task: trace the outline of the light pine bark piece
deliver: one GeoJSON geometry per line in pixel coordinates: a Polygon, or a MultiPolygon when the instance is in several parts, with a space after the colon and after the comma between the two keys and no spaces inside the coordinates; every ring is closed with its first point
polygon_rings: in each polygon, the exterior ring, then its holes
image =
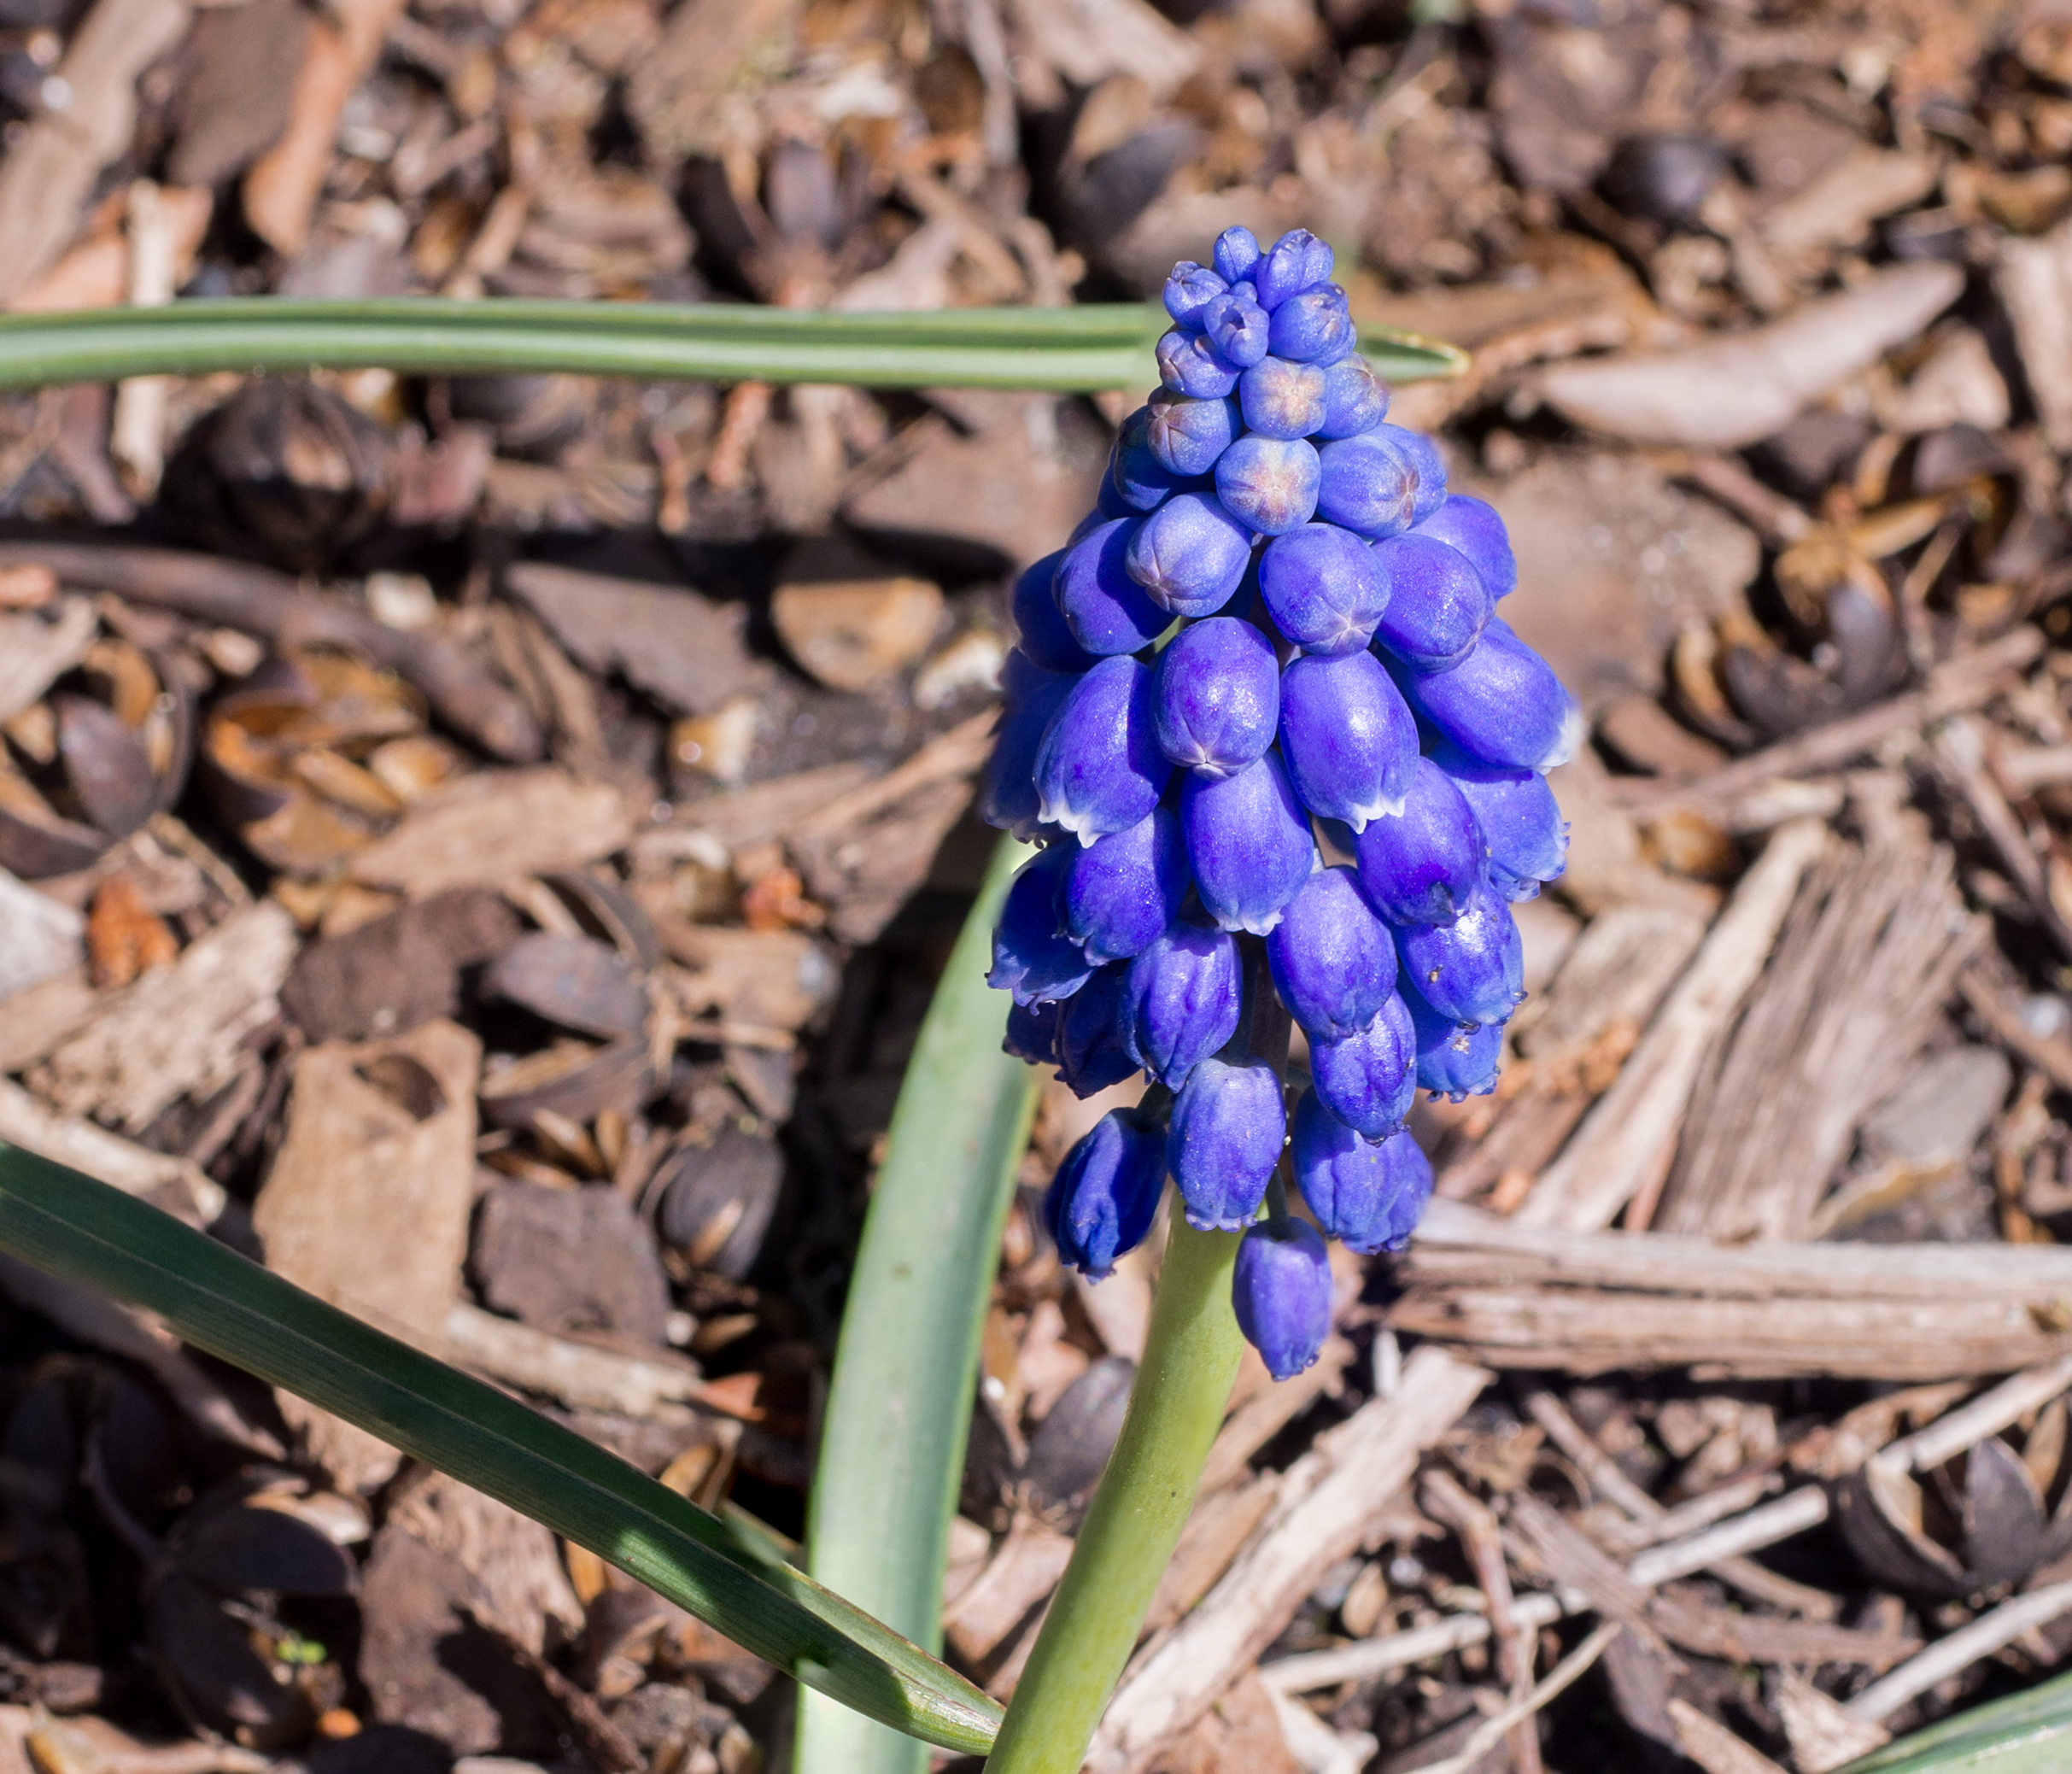
{"type": "MultiPolygon", "coordinates": [[[[448,1312],[458,1301],[472,1200],[480,1045],[475,1035],[448,1021],[436,1021],[395,1039],[363,1044],[331,1043],[310,1049],[297,1060],[284,1140],[254,1206],[253,1221],[270,1268],[331,1304],[420,1345],[436,1347],[448,1312]]],[[[312,1458],[346,1489],[369,1492],[394,1477],[402,1456],[381,1439],[278,1389],[278,1404],[312,1458]]]]}
{"type": "Polygon", "coordinates": [[[1491,1378],[1486,1370],[1429,1347],[1412,1355],[1394,1397],[1371,1402],[1324,1436],[1284,1475],[1275,1508],[1221,1580],[1172,1631],[1139,1654],[1108,1709],[1085,1763],[1089,1774],[1135,1774],[1170,1737],[1185,1730],[1232,1685],[1282,1630],[1327,1568],[1357,1546],[1414,1470],[1419,1458],[1454,1425],[1491,1378]]]}
{"type": "Polygon", "coordinates": [[[192,16],[185,0],[99,0],[76,32],[55,73],[69,93],[69,103],[35,119],[9,146],[0,167],[0,238],[8,243],[0,259],[0,306],[9,305],[32,285],[72,241],[100,172],[131,146],[136,126],[138,77],[176,44],[192,16]]]}
{"type": "Polygon", "coordinates": [[[418,899],[465,885],[496,885],[517,877],[580,867],[623,848],[635,830],[634,811],[616,789],[550,769],[485,772],[471,776],[418,802],[395,828],[352,859],[351,875],[362,885],[403,893],[418,899]]]}
{"type": "Polygon", "coordinates": [[[232,1076],[245,1039],[278,1014],[278,993],[298,948],[294,922],[280,905],[266,900],[237,910],[190,946],[173,963],[152,970],[120,992],[32,1074],[31,1084],[64,1115],[89,1115],[124,1131],[140,1131],[171,1103],[190,1093],[205,1096],[232,1076]]]}
{"type": "Polygon", "coordinates": [[[1759,975],[1805,872],[1829,846],[1825,823],[1806,819],[1779,828],[1742,881],[1611,1087],[1596,1103],[1554,1164],[1544,1172],[1516,1215],[1522,1224],[1592,1231],[1609,1225],[1636,1195],[1659,1184],[1673,1156],[1680,1125],[1706,1052],[1759,975]]]}
{"type": "Polygon", "coordinates": [[[1995,286],[2011,319],[2024,369],[2052,447],[2058,449],[2072,448],[2072,223],[2066,223],[2038,240],[2004,239],[1995,286]]]}

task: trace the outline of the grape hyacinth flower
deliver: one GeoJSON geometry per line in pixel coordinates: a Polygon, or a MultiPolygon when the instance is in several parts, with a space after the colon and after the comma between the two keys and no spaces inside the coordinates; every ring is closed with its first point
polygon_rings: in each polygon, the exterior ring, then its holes
{"type": "Polygon", "coordinates": [[[1216,239],[1208,264],[1177,264],[1163,291],[1172,325],[1156,351],[1162,385],[1121,424],[1093,513],[1013,588],[1019,644],[1004,665],[1000,733],[980,800],[987,820],[1043,848],[1011,883],[995,937],[992,982],[1013,995],[1004,1046],[1087,1095],[1141,1069],[1150,1086],[1138,1108],[1109,1113],[1067,1155],[1046,1197],[1045,1221],[1063,1262],[1097,1279],[1148,1234],[1168,1177],[1191,1226],[1242,1233],[1231,1285],[1238,1322],[1279,1379],[1313,1362],[1331,1326],[1330,1238],[1363,1255],[1401,1250],[1431,1191],[1431,1168],[1403,1124],[1419,1088],[1457,1098],[1492,1089],[1523,973],[1513,905],[1561,875],[1567,831],[1545,776],[1578,742],[1580,713],[1551,670],[1495,612],[1519,577],[1502,519],[1486,501],[1451,490],[1433,442],[1388,420],[1389,391],[1361,355],[1328,245],[1302,230],[1265,245],[1239,227],[1216,239]],[[1290,1122],[1284,1063],[1291,1019],[1306,1031],[1309,1074],[1290,1122]]]}

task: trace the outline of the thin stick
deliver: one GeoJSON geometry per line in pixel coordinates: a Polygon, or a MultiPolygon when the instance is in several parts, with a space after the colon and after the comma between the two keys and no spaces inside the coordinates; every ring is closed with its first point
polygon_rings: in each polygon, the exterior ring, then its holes
{"type": "MultiPolygon", "coordinates": [[[[1425,1507],[1455,1529],[1487,1601],[1489,1617],[1496,1642],[1498,1672],[1514,1700],[1531,1691],[1536,1631],[1520,1629],[1513,1613],[1515,1602],[1501,1532],[1495,1513],[1446,1473],[1436,1471],[1426,1478],[1425,1507]]],[[[1542,1765],[1536,1727],[1523,1718],[1509,1734],[1507,1744],[1513,1774],[1541,1774],[1542,1765]]]]}
{"type": "MultiPolygon", "coordinates": [[[[1480,1642],[1490,1637],[1491,1622],[1484,1613],[1463,1613],[1422,1628],[1321,1652],[1282,1659],[1261,1667],[1261,1681],[1285,1692],[1308,1691],[1348,1681],[1361,1681],[1480,1642]]],[[[1650,1549],[1626,1566],[1627,1576],[1648,1589],[1714,1566],[1722,1560],[1786,1539],[1825,1519],[1829,1510],[1826,1493],[1817,1486],[1809,1486],[1731,1522],[1672,1544],[1650,1549]]],[[[1591,1606],[1579,1589],[1530,1595],[1518,1601],[1511,1617],[1522,1628],[1536,1628],[1591,1606]]]]}
{"type": "Polygon", "coordinates": [[[1600,1625],[1522,1699],[1489,1718],[1471,1734],[1460,1752],[1439,1762],[1423,1765],[1414,1774],[1464,1774],[1514,1727],[1534,1716],[1590,1668],[1624,1627],[1610,1620],[1600,1625]]]}
{"type": "Polygon", "coordinates": [[[1860,1718],[1881,1722],[1921,1694],[2029,1631],[2072,1611],[2072,1582],[2055,1584],[2010,1600],[1933,1644],[1846,1702],[1847,1710],[1860,1718]]]}
{"type": "Polygon", "coordinates": [[[1973,1447],[2072,1387],[2072,1355],[2056,1361],[2016,1375],[1912,1434],[1893,1442],[1872,1458],[1915,1471],[1926,1471],[1973,1447]]]}

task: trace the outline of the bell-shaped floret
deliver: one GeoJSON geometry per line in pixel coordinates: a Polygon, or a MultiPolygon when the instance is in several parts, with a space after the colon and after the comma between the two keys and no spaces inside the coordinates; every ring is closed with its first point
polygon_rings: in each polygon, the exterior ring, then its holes
{"type": "Polygon", "coordinates": [[[1490,620],[1474,651],[1454,670],[1423,676],[1399,668],[1392,673],[1415,711],[1460,751],[1489,764],[1546,771],[1568,760],[1584,735],[1580,708],[1547,664],[1499,618],[1490,620]]]}
{"type": "Polygon", "coordinates": [[[1165,1177],[1163,1143],[1160,1130],[1142,1122],[1130,1111],[1116,1110],[1107,1115],[1068,1152],[1045,1196],[1045,1221],[1063,1263],[1097,1281],[1110,1273],[1117,1259],[1143,1242],[1153,1222],[1165,1177]]]}
{"type": "Polygon", "coordinates": [[[1351,351],[1355,342],[1355,331],[1343,290],[1335,284],[1322,283],[1282,301],[1272,312],[1269,337],[1273,355],[1324,366],[1339,361],[1351,351]]]}
{"type": "Polygon", "coordinates": [[[1211,615],[1228,602],[1241,583],[1250,556],[1251,534],[1213,495],[1192,490],[1172,498],[1144,520],[1130,541],[1126,553],[1126,569],[1154,604],[1168,614],[1197,618],[1211,615]]]}
{"type": "Polygon", "coordinates": [[[1286,1380],[1314,1365],[1331,1326],[1332,1282],[1326,1245],[1314,1227],[1291,1216],[1249,1227],[1239,1246],[1233,1273],[1233,1308],[1242,1333],[1257,1350],[1275,1380],[1286,1380]]]}
{"type": "Polygon", "coordinates": [[[1412,501],[1411,522],[1414,526],[1427,520],[1441,508],[1449,496],[1448,478],[1443,458],[1431,435],[1386,423],[1372,434],[1396,447],[1413,466],[1416,484],[1412,501]]]}
{"type": "Polygon", "coordinates": [[[1450,776],[1472,811],[1485,846],[1487,871],[1491,883],[1506,899],[1516,901],[1536,898],[1542,885],[1559,878],[1564,872],[1568,828],[1546,778],[1536,770],[1491,765],[1460,752],[1449,742],[1442,742],[1433,753],[1433,759],[1450,776]]]}
{"type": "Polygon", "coordinates": [[[1384,421],[1390,403],[1390,391],[1364,356],[1349,354],[1326,368],[1323,419],[1315,435],[1326,440],[1345,439],[1372,430],[1384,421]]]}
{"type": "Polygon", "coordinates": [[[1099,969],[1060,1009],[1056,1043],[1058,1074],[1077,1097],[1086,1098],[1122,1081],[1138,1069],[1128,1017],[1125,963],[1117,963],[1099,969]]]}
{"type": "Polygon", "coordinates": [[[1236,1033],[1243,1001],[1242,964],[1235,943],[1229,934],[1191,920],[1180,920],[1129,963],[1126,984],[1130,1028],[1138,1061],[1156,1079],[1174,1091],[1182,1088],[1195,1066],[1222,1048],[1236,1033]]]}
{"type": "Polygon", "coordinates": [[[1271,1067],[1257,1060],[1231,1063],[1211,1057],[1197,1064],[1173,1105],[1166,1162],[1179,1189],[1189,1223],[1199,1229],[1237,1230],[1255,1216],[1285,1139],[1285,1121],[1281,1083],[1271,1067]]]}
{"type": "Polygon", "coordinates": [[[1377,1143],[1366,1140],[1332,1115],[1313,1092],[1304,1092],[1295,1113],[1291,1145],[1292,1166],[1303,1197],[1324,1233],[1363,1256],[1405,1247],[1434,1186],[1430,1161],[1407,1130],[1377,1143]]]}
{"type": "Polygon", "coordinates": [[[1312,871],[1317,859],[1314,840],[1279,757],[1270,751],[1245,769],[1222,779],[1190,772],[1181,789],[1180,812],[1191,866],[1203,906],[1223,929],[1263,934],[1275,928],[1285,907],[1312,871]]]}
{"type": "Polygon", "coordinates": [[[1042,558],[1018,576],[1012,594],[1012,612],[1021,650],[1033,664],[1047,672],[1077,673],[1090,668],[1098,657],[1079,646],[1056,604],[1053,592],[1056,576],[1067,552],[1061,549],[1042,558]]]}
{"type": "Polygon", "coordinates": [[[1516,588],[1517,563],[1503,521],[1490,504],[1473,495],[1454,492],[1432,513],[1418,523],[1413,533],[1443,542],[1466,554],[1493,599],[1501,600],[1516,588]]]}
{"type": "Polygon", "coordinates": [[[1010,1004],[1002,1051],[1033,1064],[1056,1064],[1058,1055],[1060,1004],[1047,1001],[1033,1004],[1010,1004]]]}
{"type": "Polygon", "coordinates": [[[1410,1012],[1417,1041],[1416,1081],[1419,1086],[1443,1095],[1457,1103],[1472,1095],[1490,1093],[1497,1083],[1504,1043],[1504,1024],[1486,1023],[1470,1028],[1454,1022],[1435,1010],[1406,982],[1401,989],[1410,1012]]]}
{"type": "Polygon", "coordinates": [[[1392,992],[1371,1024],[1350,1035],[1332,1042],[1311,1040],[1310,1051],[1312,1078],[1317,1094],[1337,1118],[1369,1140],[1384,1139],[1399,1128],[1414,1101],[1415,1036],[1408,1010],[1399,993],[1392,992]]]}
{"type": "Polygon", "coordinates": [[[1250,433],[1234,442],[1219,459],[1215,473],[1217,496],[1232,516],[1260,534],[1279,536],[1307,523],[1315,510],[1319,482],[1319,454],[1305,438],[1276,439],[1250,433]]]}
{"type": "Polygon", "coordinates": [[[1033,777],[1036,753],[1051,718],[1078,679],[1077,675],[1041,670],[1018,648],[1010,651],[1000,671],[1004,705],[992,758],[988,761],[979,803],[981,816],[989,824],[1009,831],[1025,842],[1042,836],[1062,835],[1061,829],[1044,827],[1033,777]]]}
{"type": "Polygon", "coordinates": [[[1195,477],[1209,473],[1221,454],[1240,432],[1240,412],[1233,398],[1199,399],[1163,389],[1151,396],[1149,407],[1148,442],[1157,459],[1175,476],[1195,477]]]}
{"type": "Polygon", "coordinates": [[[1303,657],[1292,661],[1282,675],[1279,722],[1280,748],[1298,797],[1308,810],[1321,817],[1343,821],[1357,834],[1373,818],[1402,811],[1419,758],[1419,737],[1414,716],[1386,671],[1373,653],[1363,651],[1332,657],[1303,657]]]}
{"type": "Polygon", "coordinates": [[[1522,944],[1507,903],[1484,882],[1472,892],[1458,918],[1449,924],[1404,926],[1396,932],[1397,953],[1404,980],[1437,1014],[1460,1024],[1501,1023],[1524,998],[1522,944]]]}
{"type": "Polygon", "coordinates": [[[1170,624],[1170,614],[1160,607],[1130,574],[1127,555],[1144,520],[1133,515],[1097,524],[1072,543],[1059,563],[1053,581],[1053,598],[1073,638],[1086,652],[1101,658],[1136,652],[1150,643],[1170,624]]]}
{"type": "Polygon", "coordinates": [[[1361,882],[1371,902],[1385,918],[1398,927],[1450,922],[1462,912],[1484,875],[1484,845],[1470,806],[1455,782],[1428,758],[1421,757],[1414,763],[1401,811],[1372,818],[1355,841],[1361,882]]]}
{"type": "Polygon", "coordinates": [[[1104,659],[1077,680],[1055,714],[1038,748],[1034,775],[1042,818],[1091,843],[1111,833],[1125,831],[1147,817],[1159,801],[1173,767],[1158,746],[1152,713],[1152,675],[1148,668],[1127,656],[1104,659]]]}
{"type": "Polygon", "coordinates": [[[1061,934],[1056,902],[1074,846],[1051,845],[1021,867],[1012,880],[992,940],[993,965],[987,977],[992,987],[1010,991],[1018,1004],[1031,1005],[1068,998],[1080,991],[1095,969],[1078,945],[1061,934]]]}
{"type": "Polygon", "coordinates": [[[1233,617],[1218,616],[1187,626],[1161,653],[1156,665],[1154,716],[1159,744],[1174,764],[1216,776],[1230,776],[1255,762],[1273,743],[1278,716],[1280,673],[1273,643],[1257,627],[1233,617]]]}
{"type": "Polygon", "coordinates": [[[1269,967],[1280,1002],[1314,1040],[1344,1039],[1371,1025],[1395,988],[1397,968],[1393,940],[1361,893],[1351,869],[1339,866],[1314,872],[1286,906],[1280,923],[1265,940],[1269,967]]]}
{"type": "Polygon", "coordinates": [[[1261,593],[1278,629],[1290,641],[1311,653],[1336,654],[1364,649],[1383,618],[1388,600],[1388,588],[1373,551],[1359,537],[1332,524],[1312,521],[1276,536],[1261,553],[1259,576],[1261,593]]]}
{"type": "Polygon", "coordinates": [[[1082,945],[1090,961],[1103,963],[1134,957],[1157,939],[1179,914],[1189,885],[1188,866],[1177,812],[1161,805],[1135,826],[1110,834],[1097,844],[1079,847],[1066,873],[1058,904],[1064,932],[1082,945]]]}
{"type": "Polygon", "coordinates": [[[1320,366],[1272,354],[1246,371],[1239,381],[1238,398],[1245,425],[1261,436],[1283,440],[1305,437],[1315,430],[1323,421],[1326,373],[1320,366]]]}

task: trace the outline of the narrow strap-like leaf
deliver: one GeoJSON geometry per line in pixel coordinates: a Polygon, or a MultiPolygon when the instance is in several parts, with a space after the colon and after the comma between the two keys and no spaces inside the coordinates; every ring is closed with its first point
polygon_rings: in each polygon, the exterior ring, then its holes
{"type": "MultiPolygon", "coordinates": [[[[1071,390],[1144,389],[1157,382],[1150,349],[1165,319],[1160,309],[1135,303],[886,313],[788,310],[744,304],[596,303],[495,299],[477,302],[403,297],[347,302],[262,297],[196,300],[160,307],[0,317],[0,389],[143,376],[377,366],[420,373],[559,371],[612,376],[854,383],[887,388],[957,385],[1071,390]]],[[[1467,360],[1455,348],[1397,330],[1367,328],[1361,344],[1384,378],[1399,381],[1460,374],[1467,360]]]]}
{"type": "MultiPolygon", "coordinates": [[[[947,1533],[958,1495],[982,1336],[1002,1232],[1037,1097],[1038,1071],[1002,1051],[1008,998],[986,984],[993,925],[1014,869],[1032,852],[1004,837],[934,996],[901,1087],[852,1279],[827,1405],[808,1525],[809,1566],[813,1574],[931,1649],[939,1648],[947,1533]]],[[[926,1748],[803,1693],[793,1765],[798,1774],[922,1774],[926,1748]]]]}
{"type": "Polygon", "coordinates": [[[308,1400],[532,1517],[606,1559],[807,1685],[897,1730],[954,1750],[984,1751],[996,1729],[1000,1709],[981,1692],[904,1638],[781,1560],[768,1538],[699,1508],[619,1459],[512,1398],[329,1305],[145,1203],[70,1169],[0,1144],[0,1248],[44,1270],[150,1309],[190,1343],[308,1400]]]}
{"type": "Polygon", "coordinates": [[[2061,1774],[2072,1766],[2072,1674],[2066,1674],[2022,1692],[1965,1711],[1896,1741],[1839,1771],[1837,1774],[2061,1774]]]}

